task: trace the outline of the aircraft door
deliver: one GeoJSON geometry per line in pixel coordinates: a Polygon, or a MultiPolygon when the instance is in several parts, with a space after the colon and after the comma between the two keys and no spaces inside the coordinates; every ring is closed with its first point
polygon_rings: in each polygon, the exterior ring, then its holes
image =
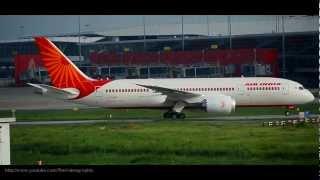
{"type": "Polygon", "coordinates": [[[237,83],[237,87],[235,87],[236,93],[235,97],[233,98],[235,99],[237,104],[241,105],[245,105],[250,104],[251,98],[248,98],[249,94],[249,93],[244,84],[245,83],[237,83]]]}
{"type": "Polygon", "coordinates": [[[95,98],[95,102],[97,105],[101,104],[103,94],[102,96],[102,92],[103,93],[99,88],[102,86],[95,86],[95,90],[94,94],[95,98]]]}
{"type": "Polygon", "coordinates": [[[236,88],[237,94],[242,96],[245,95],[245,88],[243,84],[244,83],[239,83],[236,88]]]}
{"type": "Polygon", "coordinates": [[[287,84],[283,84],[281,87],[282,94],[284,95],[288,95],[289,89],[289,85],[287,84]]]}
{"type": "Polygon", "coordinates": [[[102,86],[95,86],[95,97],[102,97],[102,92],[98,89],[102,86]]]}

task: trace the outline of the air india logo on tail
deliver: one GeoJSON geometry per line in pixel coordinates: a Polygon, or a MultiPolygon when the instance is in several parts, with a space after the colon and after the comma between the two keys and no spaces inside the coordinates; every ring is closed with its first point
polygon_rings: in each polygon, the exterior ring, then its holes
{"type": "Polygon", "coordinates": [[[46,68],[51,79],[52,84],[57,88],[63,89],[64,88],[77,88],[80,92],[79,96],[74,99],[78,99],[86,96],[90,94],[95,91],[95,86],[101,86],[111,81],[112,80],[99,80],[93,79],[87,76],[82,72],[78,68],[78,67],[73,64],[71,60],[60,51],[51,41],[44,37],[35,37],[35,41],[39,49],[39,52],[45,67],[46,68]]]}

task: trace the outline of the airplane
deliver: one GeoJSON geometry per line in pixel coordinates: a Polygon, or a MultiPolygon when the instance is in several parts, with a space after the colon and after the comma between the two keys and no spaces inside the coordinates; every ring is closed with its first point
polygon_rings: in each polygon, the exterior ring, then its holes
{"type": "Polygon", "coordinates": [[[150,108],[169,109],[163,115],[164,118],[178,119],[184,119],[186,116],[182,111],[187,108],[199,108],[209,113],[222,114],[229,114],[235,111],[235,107],[255,107],[278,106],[290,108],[296,105],[308,103],[313,101],[314,97],[311,92],[306,89],[299,83],[288,79],[267,77],[240,77],[218,78],[175,78],[153,79],[92,79],[85,74],[46,37],[35,37],[35,42],[38,47],[44,66],[47,70],[51,80],[52,85],[27,83],[36,88],[41,94],[51,96],[51,97],[83,104],[108,108],[150,108]]]}

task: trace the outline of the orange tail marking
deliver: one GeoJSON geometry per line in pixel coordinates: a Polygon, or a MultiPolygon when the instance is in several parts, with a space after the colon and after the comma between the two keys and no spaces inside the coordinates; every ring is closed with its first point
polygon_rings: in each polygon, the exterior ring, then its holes
{"type": "Polygon", "coordinates": [[[53,85],[58,88],[75,88],[80,90],[80,95],[76,98],[80,98],[86,96],[94,91],[95,91],[95,86],[101,86],[111,80],[96,80],[91,78],[87,76],[82,72],[78,68],[78,67],[73,64],[71,60],[60,51],[51,41],[44,37],[35,37],[35,41],[39,49],[39,53],[43,61],[44,66],[47,70],[53,85]]]}

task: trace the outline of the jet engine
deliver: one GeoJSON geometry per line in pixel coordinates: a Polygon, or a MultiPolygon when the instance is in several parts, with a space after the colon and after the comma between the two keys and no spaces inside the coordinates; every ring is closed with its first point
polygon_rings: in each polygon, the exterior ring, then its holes
{"type": "Polygon", "coordinates": [[[236,104],[235,100],[230,97],[231,96],[221,95],[212,95],[214,96],[210,96],[206,97],[203,103],[203,107],[204,106],[206,111],[210,113],[225,114],[230,114],[230,113],[235,111],[235,108],[236,104]]]}

